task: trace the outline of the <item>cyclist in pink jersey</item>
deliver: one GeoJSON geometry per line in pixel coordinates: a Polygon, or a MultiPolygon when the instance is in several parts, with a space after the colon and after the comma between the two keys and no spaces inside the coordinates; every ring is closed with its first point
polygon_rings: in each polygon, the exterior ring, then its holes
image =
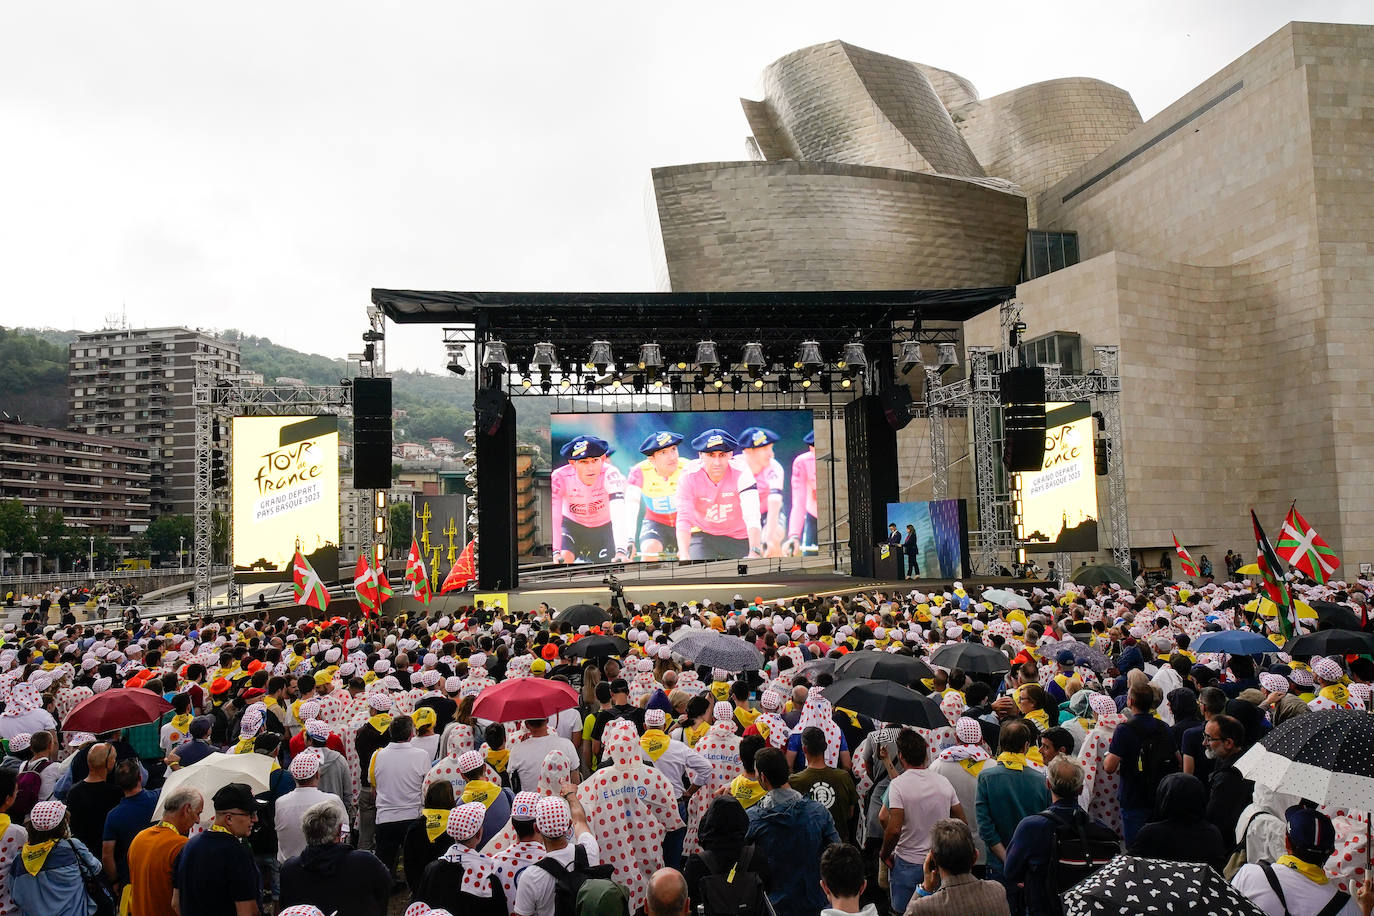
{"type": "Polygon", "coordinates": [[[806,434],[804,441],[808,448],[807,452],[797,456],[792,463],[791,478],[792,496],[788,540],[783,546],[783,552],[789,555],[818,553],[818,521],[817,485],[814,431],[806,434]]]}
{"type": "Polygon", "coordinates": [[[782,511],[783,507],[784,472],[782,466],[774,457],[774,444],[781,438],[772,430],[760,427],[749,427],[742,431],[738,438],[742,451],[730,461],[733,466],[749,471],[754,477],[758,487],[761,512],[764,516],[762,528],[763,556],[782,556],[781,546],[784,536],[782,511]]]}
{"type": "Polygon", "coordinates": [[[695,466],[682,474],[678,487],[676,529],[679,546],[687,545],[687,558],[695,560],[758,556],[761,552],[761,533],[758,488],[751,472],[731,466],[731,457],[740,444],[723,429],[713,428],[700,433],[691,443],[699,456],[695,466]]]}
{"type": "Polygon", "coordinates": [[[624,520],[624,479],[619,470],[607,460],[612,450],[604,440],[590,436],[578,436],[566,443],[559,452],[569,462],[555,469],[551,476],[553,561],[560,563],[587,562],[622,562],[629,558],[620,546],[627,543],[627,527],[624,520]]]}

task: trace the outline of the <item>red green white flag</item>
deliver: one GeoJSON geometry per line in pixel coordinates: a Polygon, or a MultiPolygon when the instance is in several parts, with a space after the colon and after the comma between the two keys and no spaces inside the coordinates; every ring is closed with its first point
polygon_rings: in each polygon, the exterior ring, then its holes
{"type": "Polygon", "coordinates": [[[1197,567],[1188,551],[1179,542],[1175,534],[1171,533],[1177,554],[1180,559],[1182,571],[1188,576],[1196,579],[1200,577],[1197,567]]]}
{"type": "Polygon", "coordinates": [[[378,590],[376,572],[370,564],[365,553],[360,553],[357,560],[353,584],[360,607],[364,614],[375,612],[378,605],[378,590]]]}
{"type": "Polygon", "coordinates": [[[1275,549],[1277,553],[1289,566],[1302,572],[1318,583],[1325,584],[1341,563],[1330,546],[1324,541],[1297,511],[1294,503],[1286,517],[1275,549]]]}
{"type": "Polygon", "coordinates": [[[309,562],[297,549],[293,561],[293,588],[296,604],[314,607],[320,610],[328,609],[329,595],[320,578],[309,562]]]}

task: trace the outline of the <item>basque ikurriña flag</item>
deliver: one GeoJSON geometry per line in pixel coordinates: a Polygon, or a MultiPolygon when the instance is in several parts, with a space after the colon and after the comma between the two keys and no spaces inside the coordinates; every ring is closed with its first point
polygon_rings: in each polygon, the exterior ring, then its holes
{"type": "Polygon", "coordinates": [[[1315,531],[1297,511],[1294,501],[1284,522],[1279,539],[1275,547],[1276,552],[1289,566],[1302,572],[1320,584],[1325,584],[1341,564],[1334,551],[1315,531]]]}
{"type": "Polygon", "coordinates": [[[1182,571],[1187,575],[1193,578],[1201,578],[1197,567],[1188,551],[1181,545],[1176,536],[1171,531],[1177,555],[1180,559],[1182,571]]]}

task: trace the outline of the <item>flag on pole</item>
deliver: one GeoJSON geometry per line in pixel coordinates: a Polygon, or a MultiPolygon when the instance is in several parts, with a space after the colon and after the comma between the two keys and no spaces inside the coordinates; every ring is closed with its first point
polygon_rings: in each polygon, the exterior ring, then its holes
{"type": "Polygon", "coordinates": [[[1263,591],[1277,607],[1277,617],[1281,633],[1286,640],[1292,638],[1297,629],[1296,609],[1293,604],[1287,584],[1283,577],[1282,567],[1274,549],[1268,541],[1253,509],[1251,509],[1252,521],[1257,544],[1257,558],[1256,563],[1260,571],[1263,591]]]}
{"type": "Polygon", "coordinates": [[[473,551],[473,542],[469,541],[445,579],[439,591],[441,595],[453,590],[461,590],[465,588],[476,579],[473,551]]]}
{"type": "Polygon", "coordinates": [[[353,584],[359,605],[365,615],[376,611],[378,604],[378,591],[376,573],[368,560],[366,553],[360,553],[357,560],[353,584]]]}
{"type": "Polygon", "coordinates": [[[388,580],[385,565],[379,563],[374,572],[376,579],[378,598],[377,603],[379,608],[389,599],[394,596],[394,591],[388,580]]]}
{"type": "Polygon", "coordinates": [[[1283,524],[1279,539],[1275,546],[1276,553],[1291,567],[1300,571],[1320,584],[1325,584],[1340,565],[1340,561],[1336,556],[1333,549],[1324,541],[1297,511],[1294,501],[1283,524]]]}
{"type": "Polygon", "coordinates": [[[320,578],[307,559],[297,549],[293,561],[293,585],[294,597],[297,604],[314,607],[320,610],[328,609],[329,596],[320,578]]]}
{"type": "Polygon", "coordinates": [[[1177,555],[1180,559],[1182,571],[1188,576],[1196,579],[1200,577],[1197,567],[1188,551],[1179,542],[1175,534],[1171,531],[1177,555]]]}
{"type": "Polygon", "coordinates": [[[417,541],[413,538],[407,558],[404,576],[405,581],[415,582],[425,578],[425,569],[422,556],[417,541]]]}

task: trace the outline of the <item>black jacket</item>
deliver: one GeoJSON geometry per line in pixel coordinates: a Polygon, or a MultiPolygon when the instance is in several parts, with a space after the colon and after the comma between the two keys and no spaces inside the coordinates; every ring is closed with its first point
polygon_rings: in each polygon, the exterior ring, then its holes
{"type": "Polygon", "coordinates": [[[490,897],[484,898],[463,893],[461,889],[464,870],[462,863],[450,862],[441,858],[432,862],[426,867],[414,900],[424,902],[434,909],[443,909],[458,916],[507,916],[506,899],[498,873],[493,873],[489,878],[492,893],[490,897]]]}
{"type": "Polygon", "coordinates": [[[1240,754],[1227,760],[1216,759],[1209,781],[1209,795],[1206,807],[1206,820],[1215,825],[1224,837],[1234,837],[1237,823],[1242,812],[1253,801],[1254,781],[1245,778],[1235,766],[1240,754]]]}
{"type": "Polygon", "coordinates": [[[1206,801],[1206,788],[1198,778],[1190,774],[1174,773],[1161,780],[1156,797],[1155,809],[1150,821],[1139,831],[1128,851],[1132,855],[1178,862],[1206,864],[1220,871],[1227,857],[1227,849],[1220,831],[1215,825],[1203,819],[1206,801]]]}
{"type": "Polygon", "coordinates": [[[282,865],[280,877],[282,908],[307,903],[318,907],[326,913],[336,912],[353,916],[386,916],[391,887],[391,877],[386,867],[373,853],[355,850],[346,844],[335,843],[321,846],[309,846],[298,856],[290,858],[282,865]]]}

